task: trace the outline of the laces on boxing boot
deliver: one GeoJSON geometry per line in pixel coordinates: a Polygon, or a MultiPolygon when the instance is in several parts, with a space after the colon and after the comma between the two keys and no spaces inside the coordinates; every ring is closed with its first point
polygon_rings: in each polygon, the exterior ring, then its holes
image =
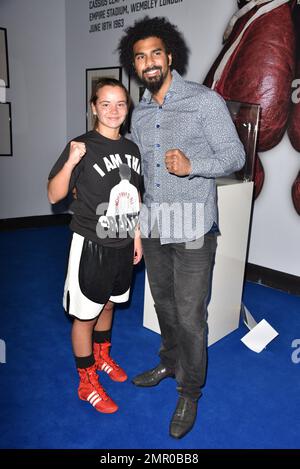
{"type": "Polygon", "coordinates": [[[122,382],[127,381],[127,375],[125,371],[120,367],[120,365],[113,360],[110,355],[110,351],[111,343],[109,342],[102,343],[94,343],[93,348],[97,369],[100,371],[104,371],[113,381],[122,382]]]}
{"type": "Polygon", "coordinates": [[[78,368],[80,380],[78,391],[78,395],[80,399],[88,402],[98,411],[104,413],[113,413],[117,411],[118,407],[116,403],[110,398],[100,383],[99,378],[96,372],[97,368],[95,363],[94,365],[88,368],[78,368]]]}

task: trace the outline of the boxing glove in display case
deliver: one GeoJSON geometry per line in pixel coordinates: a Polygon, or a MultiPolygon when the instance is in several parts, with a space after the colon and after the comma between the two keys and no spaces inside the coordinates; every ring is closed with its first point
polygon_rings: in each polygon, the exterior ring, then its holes
{"type": "Polygon", "coordinates": [[[253,181],[255,174],[256,149],[258,129],[260,110],[260,105],[255,104],[243,103],[235,101],[226,100],[227,107],[230,113],[237,130],[240,139],[244,146],[246,157],[245,166],[239,171],[230,176],[231,178],[246,181],[253,181]]]}
{"type": "MultiPolygon", "coordinates": [[[[218,242],[213,273],[211,295],[208,311],[208,345],[212,344],[238,328],[241,313],[243,285],[251,218],[254,182],[253,184],[257,136],[259,121],[259,106],[245,103],[229,102],[227,104],[241,140],[244,146],[246,155],[246,162],[244,168],[231,176],[217,179],[217,194],[219,217],[219,228],[221,233],[218,237],[218,242]]],[[[160,334],[160,330],[146,272],[145,279],[145,291],[143,325],[153,331],[160,334]]]]}

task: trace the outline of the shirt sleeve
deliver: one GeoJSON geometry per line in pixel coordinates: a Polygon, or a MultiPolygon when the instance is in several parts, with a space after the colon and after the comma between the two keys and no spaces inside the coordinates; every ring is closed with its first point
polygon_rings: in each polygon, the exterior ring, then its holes
{"type": "Polygon", "coordinates": [[[138,134],[136,128],[135,129],[134,112],[132,116],[131,127],[131,131],[130,138],[137,146],[137,151],[140,159],[140,163],[141,171],[139,178],[139,193],[140,193],[142,197],[145,189],[144,186],[143,167],[142,159],[140,151],[141,146],[139,140],[138,134]]]}
{"type": "Polygon", "coordinates": [[[137,147],[137,153],[139,157],[140,165],[140,174],[138,176],[138,190],[141,194],[143,191],[143,183],[142,166],[142,161],[140,151],[138,145],[137,147]]]}
{"type": "MultiPolygon", "coordinates": [[[[133,111],[131,122],[131,130],[130,138],[138,147],[139,150],[141,147],[137,131],[135,125],[135,114],[133,111]]],[[[141,175],[143,174],[141,157],[140,156],[141,165],[141,175]]],[[[139,154],[140,155],[140,151],[139,154]]]]}
{"type": "Polygon", "coordinates": [[[131,139],[135,144],[136,149],[135,150],[136,154],[139,159],[140,165],[140,173],[134,172],[134,177],[136,182],[136,186],[138,191],[141,195],[141,197],[144,190],[144,185],[142,171],[142,163],[140,151],[136,141],[134,141],[132,137],[132,132],[131,134],[131,139]]]}
{"type": "MultiPolygon", "coordinates": [[[[67,160],[68,160],[70,148],[70,141],[65,148],[52,168],[49,174],[48,179],[49,180],[56,176],[63,167],[67,160]]],[[[76,181],[82,168],[82,166],[81,162],[73,169],[72,174],[70,180],[69,187],[69,191],[71,191],[74,187],[76,185],[76,181]]]]}
{"type": "Polygon", "coordinates": [[[189,178],[196,176],[200,176],[209,178],[228,175],[242,168],[245,163],[245,153],[243,145],[240,140],[224,99],[217,93],[211,90],[203,97],[200,118],[205,137],[211,150],[208,155],[202,155],[191,159],[191,171],[189,178]]]}
{"type": "Polygon", "coordinates": [[[138,136],[136,130],[132,125],[131,132],[131,139],[136,145],[140,145],[139,144],[138,136]]]}

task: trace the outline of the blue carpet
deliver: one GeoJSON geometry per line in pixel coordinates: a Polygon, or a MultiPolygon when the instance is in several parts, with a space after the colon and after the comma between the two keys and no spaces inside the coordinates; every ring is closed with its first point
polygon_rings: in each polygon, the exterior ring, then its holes
{"type": "MultiPolygon", "coordinates": [[[[77,398],[78,379],[71,350],[70,338],[71,322],[64,314],[61,301],[70,234],[66,227],[50,227],[0,233],[1,285],[1,320],[0,338],[6,341],[6,364],[0,364],[1,387],[0,392],[0,448],[132,449],[145,448],[149,449],[254,448],[299,448],[300,423],[299,408],[300,384],[300,365],[292,362],[292,341],[300,338],[300,298],[259,285],[246,283],[243,300],[257,320],[265,318],[281,334],[260,354],[252,353],[239,340],[247,331],[243,325],[236,331],[209,348],[208,376],[204,394],[199,403],[199,415],[194,429],[183,439],[178,441],[168,437],[168,426],[177,399],[175,381],[169,378],[153,389],[136,388],[129,381],[117,384],[104,375],[101,381],[120,408],[116,414],[108,415],[98,413],[88,404],[77,398]]],[[[144,270],[142,266],[136,269],[130,304],[117,309],[113,328],[113,355],[124,367],[131,378],[137,373],[156,365],[158,361],[157,352],[160,340],[158,335],[142,327],[144,270]]]]}

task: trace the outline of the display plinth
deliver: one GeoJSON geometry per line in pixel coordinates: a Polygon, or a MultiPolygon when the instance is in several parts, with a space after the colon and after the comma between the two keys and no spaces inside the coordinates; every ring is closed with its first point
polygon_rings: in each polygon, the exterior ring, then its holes
{"type": "MultiPolygon", "coordinates": [[[[252,202],[253,188],[253,182],[243,182],[232,180],[227,180],[222,178],[217,183],[219,218],[219,226],[221,234],[218,238],[218,243],[213,274],[211,298],[208,308],[208,345],[212,344],[238,328],[240,315],[244,276],[252,202]]],[[[145,292],[143,325],[160,334],[160,330],[146,273],[145,280],[145,292]]]]}

